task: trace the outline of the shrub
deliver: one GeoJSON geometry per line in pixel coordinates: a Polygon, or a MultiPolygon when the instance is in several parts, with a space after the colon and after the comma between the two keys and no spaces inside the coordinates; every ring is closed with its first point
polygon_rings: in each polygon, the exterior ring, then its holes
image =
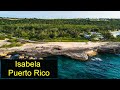
{"type": "Polygon", "coordinates": [[[16,38],[11,38],[13,39],[9,39],[8,42],[18,42],[18,39],[16,38]]]}
{"type": "Polygon", "coordinates": [[[4,35],[0,35],[0,40],[4,40],[6,37],[4,35]]]}

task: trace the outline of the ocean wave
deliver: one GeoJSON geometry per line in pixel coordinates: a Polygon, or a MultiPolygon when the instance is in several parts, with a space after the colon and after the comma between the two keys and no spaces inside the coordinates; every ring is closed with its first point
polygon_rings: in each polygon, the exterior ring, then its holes
{"type": "Polygon", "coordinates": [[[116,54],[114,55],[120,56],[120,54],[116,54]]]}
{"type": "Polygon", "coordinates": [[[95,57],[90,59],[93,61],[102,61],[102,59],[97,57],[95,57]]]}

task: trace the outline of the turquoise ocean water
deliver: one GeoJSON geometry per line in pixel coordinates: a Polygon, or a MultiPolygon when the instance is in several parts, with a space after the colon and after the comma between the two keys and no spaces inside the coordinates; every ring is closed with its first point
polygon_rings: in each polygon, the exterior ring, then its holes
{"type": "MultiPolygon", "coordinates": [[[[84,62],[83,62],[76,60],[71,59],[67,57],[62,56],[58,56],[58,78],[61,79],[120,79],[120,55],[108,54],[100,54],[96,56],[89,59],[91,60],[84,62]]],[[[0,68],[0,72],[1,74],[1,70],[0,68]]],[[[1,61],[0,63],[1,65],[1,61]]]]}
{"type": "Polygon", "coordinates": [[[86,62],[82,62],[77,60],[75,60],[65,57],[59,56],[58,59],[59,59],[58,62],[58,77],[61,79],[120,79],[120,55],[108,54],[100,54],[96,56],[91,58],[90,60],[86,62]]]}

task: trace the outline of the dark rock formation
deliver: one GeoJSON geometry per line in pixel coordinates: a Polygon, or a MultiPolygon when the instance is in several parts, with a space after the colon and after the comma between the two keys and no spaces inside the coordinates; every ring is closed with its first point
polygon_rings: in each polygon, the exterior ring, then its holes
{"type": "Polygon", "coordinates": [[[109,43],[106,45],[99,47],[97,50],[98,53],[107,53],[116,54],[120,54],[120,44],[118,43],[114,43],[116,42],[112,43],[109,43]]]}

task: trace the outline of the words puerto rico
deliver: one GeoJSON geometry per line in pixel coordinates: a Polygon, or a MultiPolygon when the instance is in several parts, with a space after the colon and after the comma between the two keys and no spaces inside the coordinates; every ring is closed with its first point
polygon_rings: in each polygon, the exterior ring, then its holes
{"type": "Polygon", "coordinates": [[[57,78],[57,60],[1,60],[1,78],[57,78]]]}

